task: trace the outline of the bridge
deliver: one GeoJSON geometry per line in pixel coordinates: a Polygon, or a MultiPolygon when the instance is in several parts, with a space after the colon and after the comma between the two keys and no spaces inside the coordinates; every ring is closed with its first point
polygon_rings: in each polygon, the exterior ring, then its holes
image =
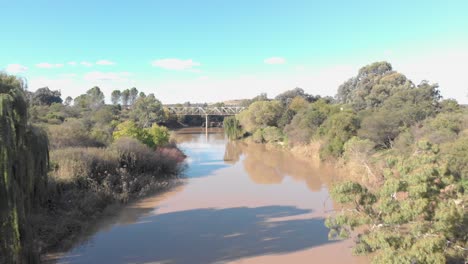
{"type": "Polygon", "coordinates": [[[206,120],[205,123],[207,129],[209,125],[209,115],[216,116],[232,116],[237,114],[246,109],[245,107],[237,106],[177,106],[165,105],[165,108],[171,113],[177,115],[188,115],[201,116],[205,116],[206,120]]]}

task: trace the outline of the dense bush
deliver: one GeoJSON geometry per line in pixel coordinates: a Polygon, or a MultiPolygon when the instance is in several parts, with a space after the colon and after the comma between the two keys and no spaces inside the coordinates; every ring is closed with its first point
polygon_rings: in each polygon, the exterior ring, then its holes
{"type": "Polygon", "coordinates": [[[291,144],[305,143],[309,143],[313,135],[317,133],[318,129],[327,118],[330,115],[338,111],[338,107],[327,104],[324,100],[320,100],[316,102],[309,105],[305,108],[300,111],[295,115],[290,124],[287,125],[284,130],[291,144]]]}
{"type": "MultiPolygon", "coordinates": [[[[50,125],[46,127],[48,136],[50,140],[50,145],[52,149],[71,147],[104,147],[106,142],[101,140],[105,140],[111,135],[107,130],[107,135],[98,135],[98,131],[94,131],[94,136],[91,130],[90,132],[91,127],[86,124],[83,120],[69,119],[62,124],[56,125],[50,125]]],[[[102,133],[106,133],[104,130],[102,133]]]]}
{"type": "Polygon", "coordinates": [[[165,127],[154,124],[148,128],[142,128],[132,121],[126,121],[116,126],[115,130],[113,133],[113,139],[119,139],[125,137],[133,138],[138,140],[143,143],[149,147],[153,148],[163,146],[169,142],[170,135],[169,130],[165,127]]]}
{"type": "Polygon", "coordinates": [[[278,119],[281,117],[284,108],[280,101],[258,101],[251,104],[248,109],[241,112],[238,116],[240,123],[247,132],[254,133],[257,129],[262,128],[269,126],[277,126],[278,119]]]}
{"type": "MultiPolygon", "coordinates": [[[[447,160],[444,156],[439,154],[439,148],[425,141],[417,144],[418,153],[409,157],[401,156],[390,157],[389,165],[384,174],[385,180],[376,190],[370,190],[358,183],[347,182],[339,184],[332,189],[332,198],[340,203],[353,204],[354,210],[344,210],[339,214],[327,220],[326,224],[331,230],[330,234],[331,238],[347,237],[350,231],[358,227],[364,230],[358,239],[354,252],[360,254],[375,253],[373,260],[377,263],[462,263],[466,254],[464,249],[468,235],[468,229],[463,204],[466,197],[463,188],[463,180],[444,166],[447,160]]],[[[466,160],[453,160],[454,156],[450,155],[449,164],[451,159],[457,164],[466,164],[466,160]]],[[[455,152],[464,151],[466,156],[466,145],[455,152]]]]}
{"type": "Polygon", "coordinates": [[[356,115],[352,112],[345,111],[341,111],[329,117],[323,124],[320,128],[319,133],[324,139],[325,143],[322,147],[320,151],[321,158],[325,159],[331,157],[335,158],[340,157],[343,152],[343,148],[345,143],[350,139],[357,134],[357,130],[359,129],[359,120],[356,115]]]}
{"type": "Polygon", "coordinates": [[[266,142],[273,143],[282,141],[284,137],[282,132],[279,128],[270,126],[265,128],[264,128],[262,132],[263,138],[266,142]]]}

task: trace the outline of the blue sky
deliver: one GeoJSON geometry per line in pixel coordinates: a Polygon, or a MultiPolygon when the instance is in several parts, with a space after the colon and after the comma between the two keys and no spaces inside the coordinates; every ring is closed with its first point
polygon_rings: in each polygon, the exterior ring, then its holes
{"type": "Polygon", "coordinates": [[[387,60],[398,70],[417,82],[423,79],[439,83],[443,95],[467,103],[468,86],[463,79],[468,59],[468,1],[273,1],[71,1],[2,1],[0,69],[28,78],[30,91],[45,86],[61,90],[63,95],[75,97],[95,85],[100,86],[108,96],[113,89],[125,89],[133,86],[148,93],[152,92],[164,102],[211,102],[228,99],[252,97],[264,91],[272,97],[282,91],[299,86],[313,94],[334,95],[339,84],[356,74],[358,68],[374,61],[387,60]]]}

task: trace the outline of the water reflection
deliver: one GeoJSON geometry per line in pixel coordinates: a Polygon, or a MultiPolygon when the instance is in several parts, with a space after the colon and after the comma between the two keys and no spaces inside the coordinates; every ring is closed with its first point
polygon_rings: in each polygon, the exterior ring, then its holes
{"type": "Polygon", "coordinates": [[[234,164],[243,158],[243,164],[245,169],[252,181],[258,184],[279,184],[288,176],[298,181],[304,181],[311,191],[319,191],[325,183],[327,186],[333,178],[335,172],[332,168],[325,165],[314,166],[310,163],[296,158],[288,152],[272,147],[268,148],[264,145],[260,144],[240,142],[227,142],[224,156],[225,162],[234,164]]]}

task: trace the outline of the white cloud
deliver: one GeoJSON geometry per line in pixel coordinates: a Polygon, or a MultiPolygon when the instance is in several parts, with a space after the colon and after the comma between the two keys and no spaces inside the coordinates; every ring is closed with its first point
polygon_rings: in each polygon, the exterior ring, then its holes
{"type": "Polygon", "coordinates": [[[203,81],[207,80],[210,78],[207,76],[201,76],[197,78],[198,80],[203,81]]]}
{"type": "Polygon", "coordinates": [[[67,64],[72,66],[76,66],[77,64],[77,62],[73,61],[69,62],[67,64]]]}
{"type": "Polygon", "coordinates": [[[127,77],[131,76],[131,73],[127,72],[106,72],[95,71],[85,74],[84,79],[88,81],[128,81],[127,77]]]}
{"type": "Polygon", "coordinates": [[[80,62],[80,64],[87,67],[91,67],[93,64],[89,62],[85,61],[81,61],[83,62],[80,62]]]}
{"type": "Polygon", "coordinates": [[[107,60],[99,60],[94,64],[108,66],[116,64],[114,62],[107,60]]]}
{"type": "Polygon", "coordinates": [[[264,63],[267,64],[282,64],[286,63],[286,60],[284,58],[280,57],[270,57],[272,58],[268,58],[264,60],[264,63]]]}
{"type": "Polygon", "coordinates": [[[26,72],[28,69],[29,68],[25,66],[20,64],[8,64],[6,68],[5,67],[6,72],[10,73],[11,74],[17,74],[26,72]]]}
{"type": "Polygon", "coordinates": [[[169,70],[187,70],[196,71],[199,69],[193,69],[193,67],[196,67],[201,65],[201,64],[192,60],[193,59],[184,60],[172,58],[167,58],[169,59],[161,59],[152,61],[152,66],[161,68],[169,70]]]}
{"type": "Polygon", "coordinates": [[[41,68],[48,68],[46,69],[55,68],[60,68],[64,66],[63,64],[54,64],[43,62],[44,63],[40,63],[36,64],[36,67],[41,68]]]}

